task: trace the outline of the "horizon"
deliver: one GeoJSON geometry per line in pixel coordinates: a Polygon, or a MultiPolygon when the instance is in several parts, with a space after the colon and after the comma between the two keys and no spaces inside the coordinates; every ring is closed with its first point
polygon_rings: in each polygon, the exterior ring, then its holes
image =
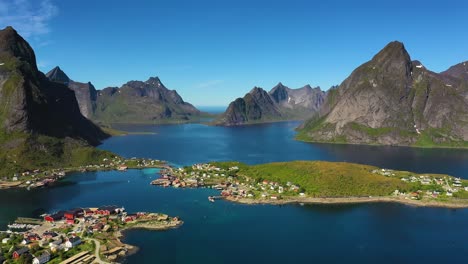
{"type": "Polygon", "coordinates": [[[188,1],[161,1],[132,4],[117,0],[111,5],[86,1],[75,3],[54,1],[10,0],[0,2],[0,27],[12,26],[29,42],[35,51],[39,69],[45,73],[58,65],[73,81],[90,82],[98,89],[113,86],[119,87],[131,80],[145,81],[150,77],[158,76],[168,89],[177,90],[184,100],[198,107],[225,107],[236,98],[242,97],[254,87],[258,86],[268,91],[280,82],[291,88],[299,88],[308,84],[314,87],[319,86],[326,91],[332,86],[341,84],[355,68],[369,60],[388,43],[396,40],[402,42],[413,60],[419,60],[430,70],[440,72],[468,59],[467,36],[456,32],[462,32],[468,20],[463,14],[468,4],[460,1],[451,1],[442,7],[436,4],[419,1],[408,3],[400,0],[390,3],[376,3],[365,1],[346,3],[335,1],[324,3],[314,3],[298,0],[287,3],[283,1],[243,1],[219,3],[213,0],[200,1],[195,4],[188,1]],[[81,15],[79,19],[74,18],[75,13],[81,15]]]}

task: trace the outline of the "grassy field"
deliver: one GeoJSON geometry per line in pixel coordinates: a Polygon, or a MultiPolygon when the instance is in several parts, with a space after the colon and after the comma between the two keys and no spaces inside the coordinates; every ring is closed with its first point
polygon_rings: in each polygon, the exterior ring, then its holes
{"type": "Polygon", "coordinates": [[[263,164],[250,166],[245,164],[234,162],[211,163],[221,168],[228,168],[234,166],[240,167],[236,175],[249,177],[258,181],[267,180],[285,184],[289,182],[299,185],[302,190],[312,197],[348,197],[371,196],[385,196],[390,195],[396,190],[403,192],[409,192],[421,189],[421,184],[403,182],[401,178],[411,175],[420,175],[415,173],[400,171],[393,171],[395,175],[391,177],[384,176],[373,172],[378,167],[358,164],[339,162],[309,161],[295,161],[291,162],[282,162],[263,164]]]}

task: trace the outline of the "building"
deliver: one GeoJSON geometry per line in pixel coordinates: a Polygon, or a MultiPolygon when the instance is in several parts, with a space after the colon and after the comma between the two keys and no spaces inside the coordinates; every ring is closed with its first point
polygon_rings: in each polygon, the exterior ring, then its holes
{"type": "Polygon", "coordinates": [[[68,248],[69,249],[74,247],[80,244],[81,244],[81,240],[80,238],[76,236],[77,237],[72,237],[68,239],[65,243],[65,248],[68,248]]]}
{"type": "Polygon", "coordinates": [[[45,232],[44,232],[42,236],[44,237],[42,238],[49,239],[53,238],[59,235],[55,232],[47,231],[45,232]]]}
{"type": "Polygon", "coordinates": [[[22,255],[28,252],[29,252],[29,248],[27,247],[22,247],[14,251],[12,255],[13,259],[18,259],[22,255]]]}
{"type": "Polygon", "coordinates": [[[60,211],[56,213],[51,215],[46,215],[44,218],[45,221],[52,222],[59,221],[63,219],[64,217],[65,211],[60,211]]]}
{"type": "Polygon", "coordinates": [[[40,256],[34,258],[32,264],[42,264],[47,263],[50,259],[50,253],[48,251],[44,251],[40,256]]]}

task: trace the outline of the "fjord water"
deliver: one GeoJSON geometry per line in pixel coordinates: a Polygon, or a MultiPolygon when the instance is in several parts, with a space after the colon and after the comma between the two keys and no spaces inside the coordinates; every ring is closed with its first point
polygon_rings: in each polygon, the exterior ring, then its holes
{"type": "MultiPolygon", "coordinates": [[[[112,204],[123,205],[130,211],[157,211],[179,216],[186,222],[181,228],[164,232],[137,230],[126,232],[125,242],[138,246],[141,250],[127,259],[127,263],[310,263],[372,263],[419,262],[434,263],[451,261],[465,263],[468,250],[466,243],[468,209],[419,208],[397,204],[323,205],[292,205],[282,206],[260,205],[243,205],[223,201],[209,202],[206,197],[217,192],[209,189],[176,189],[151,186],[149,182],[157,177],[156,169],[115,172],[77,173],[67,177],[61,185],[53,188],[33,190],[8,190],[0,192],[0,227],[4,228],[6,224],[17,216],[36,216],[42,212],[74,207],[112,204]]],[[[148,157],[166,160],[177,165],[183,165],[214,160],[237,160],[252,164],[275,161],[316,159],[335,161],[349,161],[376,165],[388,168],[425,172],[447,173],[467,179],[468,150],[454,150],[312,144],[293,141],[295,122],[230,128],[212,127],[196,124],[157,126],[123,126],[119,128],[141,132],[155,132],[150,135],[133,135],[110,138],[100,148],[113,151],[126,157],[148,157]]]]}

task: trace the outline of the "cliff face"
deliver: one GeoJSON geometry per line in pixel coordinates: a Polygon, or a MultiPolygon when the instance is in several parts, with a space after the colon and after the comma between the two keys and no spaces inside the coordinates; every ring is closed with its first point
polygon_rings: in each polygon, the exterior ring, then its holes
{"type": "Polygon", "coordinates": [[[0,115],[2,123],[2,127],[6,133],[20,132],[35,133],[61,138],[69,137],[84,140],[92,145],[97,145],[106,135],[98,127],[81,115],[74,92],[61,84],[49,81],[44,74],[38,71],[34,52],[27,42],[12,28],[10,27],[0,31],[0,60],[3,64],[0,68],[0,96],[1,106],[0,115]]]}
{"type": "Polygon", "coordinates": [[[57,66],[47,73],[46,76],[51,81],[63,84],[67,86],[75,92],[75,96],[77,100],[82,115],[89,119],[91,119],[93,115],[96,108],[97,92],[94,86],[90,82],[86,83],[77,82],[72,80],[57,66]]]}
{"type": "Polygon", "coordinates": [[[130,81],[119,88],[111,87],[98,91],[96,107],[94,118],[99,121],[121,123],[125,122],[130,123],[136,123],[177,121],[189,120],[194,117],[200,115],[200,111],[190,104],[184,101],[176,91],[167,89],[157,77],[151,77],[146,82],[138,81],[130,81]]]}
{"type": "Polygon", "coordinates": [[[418,61],[412,61],[403,44],[398,42],[392,42],[370,60],[359,67],[338,87],[329,91],[327,99],[319,114],[304,124],[300,130],[299,139],[323,142],[334,142],[360,144],[406,145],[429,146],[434,145],[449,146],[464,146],[468,138],[467,128],[464,124],[468,121],[467,87],[462,85],[459,77],[449,77],[429,71],[418,61]]]}
{"type": "Polygon", "coordinates": [[[104,152],[91,147],[100,144],[108,135],[81,114],[73,91],[63,84],[49,81],[46,76],[37,69],[34,52],[27,42],[10,26],[0,31],[0,150],[0,177],[10,176],[15,172],[35,168],[81,165],[101,156],[104,152]]]}
{"type": "Polygon", "coordinates": [[[312,88],[308,85],[298,89],[291,89],[280,83],[268,93],[261,88],[257,87],[253,89],[242,98],[239,98],[230,104],[226,111],[215,123],[218,125],[232,126],[252,123],[299,119],[303,119],[309,117],[318,110],[326,97],[326,93],[317,88],[312,88]]]}

